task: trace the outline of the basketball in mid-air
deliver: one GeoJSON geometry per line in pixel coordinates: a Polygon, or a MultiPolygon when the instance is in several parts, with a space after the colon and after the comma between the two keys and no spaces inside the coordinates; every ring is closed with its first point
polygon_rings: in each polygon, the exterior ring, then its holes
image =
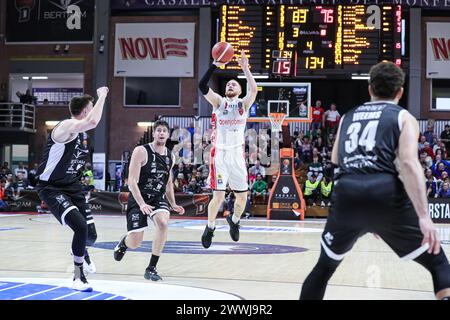
{"type": "Polygon", "coordinates": [[[225,42],[217,42],[212,49],[212,57],[213,57],[215,61],[222,63],[228,63],[233,58],[234,52],[233,48],[232,47],[229,43],[225,42]]]}

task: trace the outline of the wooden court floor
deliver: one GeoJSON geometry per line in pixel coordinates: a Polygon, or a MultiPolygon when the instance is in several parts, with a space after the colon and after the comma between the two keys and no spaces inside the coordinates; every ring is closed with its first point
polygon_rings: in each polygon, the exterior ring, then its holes
{"type": "MultiPolygon", "coordinates": [[[[257,218],[242,221],[240,242],[235,243],[230,238],[225,220],[219,219],[212,247],[206,250],[201,247],[200,238],[204,228],[205,220],[172,219],[170,223],[166,252],[159,259],[158,272],[163,278],[162,282],[152,283],[142,277],[149,260],[152,235],[152,228],[146,231],[143,251],[129,251],[120,263],[113,259],[113,248],[122,234],[126,232],[125,216],[95,216],[98,238],[95,247],[90,248],[89,252],[97,267],[97,272],[87,277],[95,287],[96,283],[108,284],[110,290],[135,286],[153,289],[142,292],[138,299],[184,299],[178,294],[183,290],[192,299],[205,299],[201,292],[195,290],[206,289],[206,299],[223,299],[221,293],[237,299],[256,300],[287,300],[298,299],[302,283],[316,262],[320,251],[319,241],[325,220],[308,220],[301,222],[273,221],[257,218]],[[208,292],[220,294],[208,296],[208,292]]],[[[330,299],[395,300],[434,299],[431,277],[425,269],[413,262],[402,262],[384,242],[368,234],[359,240],[330,281],[325,298],[330,299]]],[[[62,227],[52,215],[0,215],[0,282],[24,279],[29,282],[52,279],[59,279],[69,283],[73,270],[70,252],[72,233],[67,227],[62,227]]],[[[438,225],[445,252],[450,255],[450,225],[438,225]]],[[[3,289],[0,285],[0,300],[3,289]]]]}

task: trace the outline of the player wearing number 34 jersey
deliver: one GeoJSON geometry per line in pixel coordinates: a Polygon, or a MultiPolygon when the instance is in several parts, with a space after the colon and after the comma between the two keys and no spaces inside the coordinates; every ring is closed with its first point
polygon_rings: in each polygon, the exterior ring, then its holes
{"type": "Polygon", "coordinates": [[[359,237],[367,233],[375,233],[403,260],[414,260],[427,269],[432,275],[435,295],[439,299],[448,299],[450,295],[450,265],[441,247],[437,232],[428,212],[423,171],[417,157],[419,130],[416,119],[405,110],[397,105],[403,93],[404,72],[392,62],[383,62],[373,66],[370,72],[369,91],[372,101],[349,111],[342,119],[332,154],[332,161],[337,167],[332,198],[332,205],[321,240],[321,254],[318,262],[304,282],[301,293],[300,299],[322,299],[329,280],[345,256],[351,249],[359,237]]]}

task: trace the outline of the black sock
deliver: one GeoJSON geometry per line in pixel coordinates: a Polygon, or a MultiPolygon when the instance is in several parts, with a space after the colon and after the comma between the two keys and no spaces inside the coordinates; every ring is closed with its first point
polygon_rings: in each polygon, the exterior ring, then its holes
{"type": "Polygon", "coordinates": [[[150,261],[150,265],[149,263],[148,269],[152,270],[155,269],[159,259],[159,256],[157,256],[152,254],[150,261]]]}

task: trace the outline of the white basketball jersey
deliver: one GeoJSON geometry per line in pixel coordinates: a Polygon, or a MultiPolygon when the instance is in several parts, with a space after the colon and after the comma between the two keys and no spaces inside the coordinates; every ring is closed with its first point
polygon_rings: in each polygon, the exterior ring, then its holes
{"type": "Polygon", "coordinates": [[[248,114],[243,103],[242,99],[237,98],[231,99],[223,97],[220,105],[217,109],[213,111],[212,118],[212,127],[214,131],[213,140],[215,143],[215,147],[221,149],[228,149],[243,145],[245,142],[244,138],[248,114]]]}

